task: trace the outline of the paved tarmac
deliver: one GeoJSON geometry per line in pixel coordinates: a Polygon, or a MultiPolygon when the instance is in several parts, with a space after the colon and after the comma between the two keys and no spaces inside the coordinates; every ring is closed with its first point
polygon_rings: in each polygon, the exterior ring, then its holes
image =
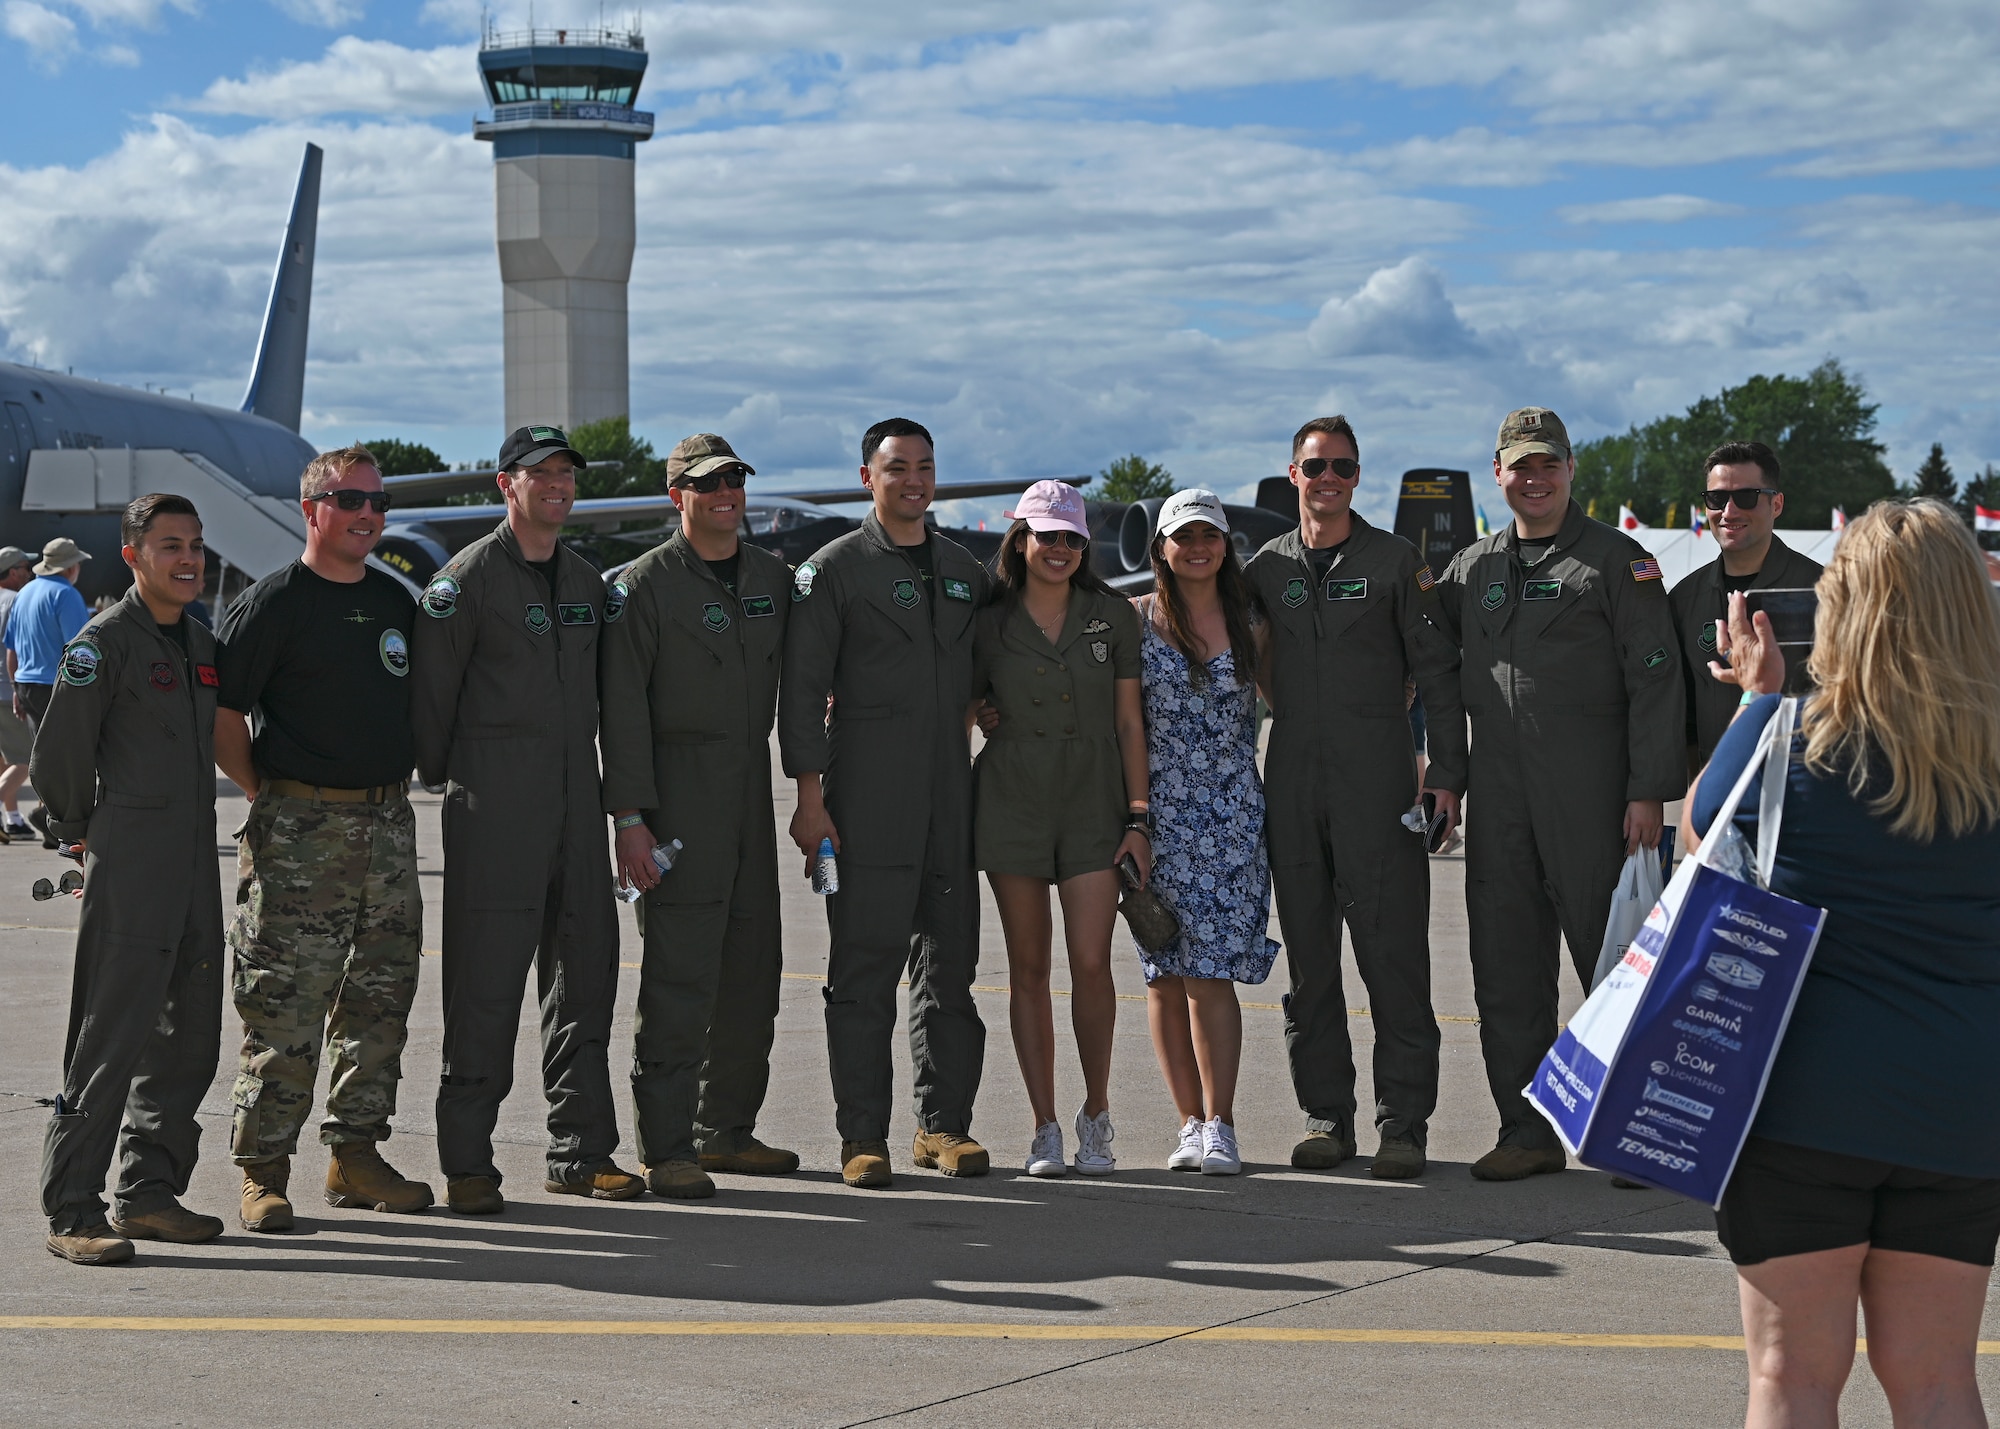
{"type": "MultiPolygon", "coordinates": [[[[787,1179],[724,1178],[714,1201],[599,1204],[543,1194],[534,1007],[524,1008],[516,1087],[499,1128],[510,1210],[499,1219],[330,1211],[317,1199],[326,1153],[312,1144],[297,1158],[300,1234],[257,1238],[235,1229],[235,1180],[225,1154],[231,1050],[204,1107],[204,1156],[187,1202],[229,1220],[229,1233],[206,1247],[142,1246],[132,1265],[78,1269],[46,1254],[36,1188],[45,1099],[58,1088],[76,903],[31,901],[28,885],[69,865],[22,843],[0,850],[0,1423],[43,1426],[593,1425],[611,1423],[1120,1425],[1255,1422],[1383,1426],[1739,1423],[1746,1389],[1733,1277],[1706,1209],[1653,1191],[1620,1191],[1584,1168],[1507,1186],[1474,1182],[1465,1169],[1493,1140],[1465,954],[1460,858],[1436,859],[1432,932],[1444,1062],[1428,1175],[1414,1184],[1371,1181],[1365,1154],[1330,1174],[1292,1171],[1287,1152],[1303,1127],[1286,1079],[1278,1007],[1284,963],[1265,986],[1244,989],[1246,1044],[1238,1120],[1247,1174],[1209,1179],[1163,1169],[1177,1124],[1147,1040],[1141,976],[1122,933],[1116,963],[1121,1002],[1112,1102],[1121,1172],[1108,1180],[1031,1180],[1018,1171],[1033,1129],[1006,1032],[1006,957],[989,900],[978,986],[989,1038],[976,1132],[995,1153],[991,1177],[956,1181],[908,1166],[909,1120],[898,1117],[894,1189],[856,1192],[840,1183],[817,992],[827,950],[823,914],[801,878],[784,879],[787,974],[764,1137],[802,1152],[803,1172],[787,1179]]],[[[405,1107],[385,1152],[408,1175],[436,1178],[431,1098],[438,1071],[439,978],[428,960],[407,1054],[405,1107]]],[[[437,799],[418,798],[428,949],[439,944],[437,799]]],[[[1845,1423],[1887,1425],[1886,1403],[1860,1363],[1845,1395],[1845,1423]]],[[[1059,1082],[1066,1117],[1082,1091],[1058,1002],[1059,1082]]],[[[613,1066],[628,1056],[634,971],[625,971],[613,1066]]],[[[1367,1018],[1351,1019],[1369,1107],[1367,1018]]],[[[221,828],[240,824],[244,804],[225,783],[221,828]]],[[[2000,1389],[2000,1358],[1982,1358],[1981,1377],[2000,1389]]],[[[626,917],[623,958],[634,968],[639,944],[626,917]]],[[[898,1047],[900,1098],[908,1089],[907,1047],[898,1047]]],[[[1349,961],[1349,1005],[1367,1002],[1349,961]]]]}

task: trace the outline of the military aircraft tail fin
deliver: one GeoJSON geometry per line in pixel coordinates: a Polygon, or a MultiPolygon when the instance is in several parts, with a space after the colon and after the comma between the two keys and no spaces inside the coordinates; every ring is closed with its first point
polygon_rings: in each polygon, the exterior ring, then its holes
{"type": "Polygon", "coordinates": [[[301,420],[318,205],[323,150],[309,142],[305,151],[283,249],[278,259],[255,363],[241,409],[298,432],[301,420]]]}

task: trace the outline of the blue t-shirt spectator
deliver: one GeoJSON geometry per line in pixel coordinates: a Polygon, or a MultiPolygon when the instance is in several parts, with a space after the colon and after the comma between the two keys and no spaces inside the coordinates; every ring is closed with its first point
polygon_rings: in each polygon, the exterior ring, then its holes
{"type": "MultiPolygon", "coordinates": [[[[1928,845],[1889,832],[1893,817],[1873,814],[1867,803],[1888,785],[1885,774],[1857,798],[1843,772],[1823,778],[1804,767],[1802,734],[1796,737],[1771,888],[1786,897],[1828,909],[1828,916],[1770,1079],[1752,1134],[1777,1141],[1951,1175],[2000,1178],[2000,967],[2000,825],[1955,838],[1943,829],[1928,845]]],[[[1705,834],[1779,704],[1772,694],[1746,708],[1725,733],[1701,779],[1690,822],[1705,834]]],[[[1754,843],[1761,771],[1739,809],[1737,824],[1754,843]]]]}
{"type": "Polygon", "coordinates": [[[91,613],[79,591],[64,574],[38,576],[20,590],[7,622],[3,645],[17,654],[16,682],[51,685],[56,682],[58,662],[64,647],[87,623],[91,613]]]}

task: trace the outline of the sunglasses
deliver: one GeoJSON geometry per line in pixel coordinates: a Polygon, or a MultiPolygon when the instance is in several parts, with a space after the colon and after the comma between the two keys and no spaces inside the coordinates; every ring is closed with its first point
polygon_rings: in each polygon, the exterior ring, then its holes
{"type": "Polygon", "coordinates": [[[342,511],[351,513],[360,511],[365,504],[379,515],[391,509],[392,496],[385,492],[369,492],[351,489],[341,489],[321,493],[311,499],[318,501],[330,500],[342,511]]]}
{"type": "Polygon", "coordinates": [[[1060,544],[1073,551],[1082,551],[1088,544],[1088,538],[1071,531],[1061,530],[1033,530],[1032,535],[1037,544],[1044,546],[1052,546],[1060,544]]]}
{"type": "Polygon", "coordinates": [[[740,467],[722,471],[712,471],[697,477],[684,479],[674,484],[701,494],[712,494],[725,484],[732,489],[744,488],[748,473],[740,467]]]}
{"type": "Polygon", "coordinates": [[[1781,494],[1774,488],[1735,488],[1731,489],[1708,489],[1703,494],[1704,504],[1708,510],[1716,512],[1722,511],[1733,501],[1739,510],[1748,511],[1755,510],[1761,497],[1781,494]]]}
{"type": "Polygon", "coordinates": [[[1310,458],[1298,463],[1299,470],[1310,480],[1317,480],[1330,469],[1335,476],[1342,480],[1354,480],[1359,474],[1360,464],[1356,458],[1310,458]]]}

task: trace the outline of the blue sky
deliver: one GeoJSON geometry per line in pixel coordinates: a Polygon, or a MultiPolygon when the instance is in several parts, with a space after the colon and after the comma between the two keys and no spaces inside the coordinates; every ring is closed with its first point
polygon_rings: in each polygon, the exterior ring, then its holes
{"type": "MultiPolygon", "coordinates": [[[[659,134],[638,155],[639,242],[632,287],[633,423],[663,448],[690,429],[723,430],[779,481],[815,484],[851,468],[855,436],[874,416],[905,411],[937,429],[946,477],[1091,471],[1129,450],[1163,461],[1182,479],[1240,493],[1283,464],[1287,435],[1305,417],[1343,409],[1363,435],[1364,509],[1383,514],[1401,468],[1480,465],[1509,406],[1547,403],[1583,438],[1654,417],[1743,378],[1841,357],[1879,399],[1892,465],[1906,473],[1936,439],[1963,473],[2000,458],[1994,253],[2000,234],[2000,34],[1985,3],[1638,4],[1342,4],[982,3],[848,7],[775,0],[666,6],[644,14],[659,134]]],[[[426,440],[455,460],[491,455],[499,419],[499,303],[488,152],[470,138],[478,9],[460,0],[0,0],[10,82],[0,90],[0,191],[15,219],[0,236],[0,356],[235,399],[243,384],[301,144],[321,142],[328,154],[306,426],[316,441],[391,434],[426,440]]],[[[537,23],[596,23],[597,5],[549,2],[537,23]]]]}

